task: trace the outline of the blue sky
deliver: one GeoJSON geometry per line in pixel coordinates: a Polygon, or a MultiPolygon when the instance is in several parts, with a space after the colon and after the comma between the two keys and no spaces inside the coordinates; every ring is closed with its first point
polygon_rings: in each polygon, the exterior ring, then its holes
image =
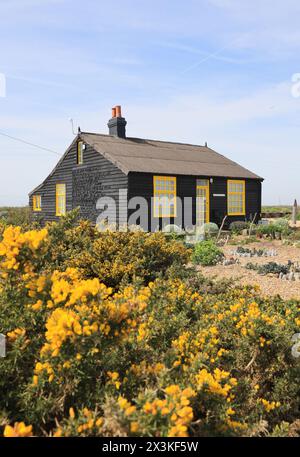
{"type": "MultiPolygon", "coordinates": [[[[204,144],[206,140],[209,146],[224,154],[265,178],[263,200],[265,204],[287,204],[300,197],[299,175],[300,163],[300,98],[292,96],[292,75],[300,72],[300,2],[295,0],[185,0],[152,0],[148,2],[133,0],[112,1],[92,0],[9,0],[0,2],[0,72],[6,76],[6,97],[0,97],[0,132],[46,147],[62,154],[73,138],[69,117],[83,130],[106,133],[112,105],[121,104],[128,122],[127,133],[131,136],[204,144]]],[[[58,155],[19,143],[0,134],[0,205],[22,205],[27,203],[27,193],[46,177],[58,160],[58,155]]]]}

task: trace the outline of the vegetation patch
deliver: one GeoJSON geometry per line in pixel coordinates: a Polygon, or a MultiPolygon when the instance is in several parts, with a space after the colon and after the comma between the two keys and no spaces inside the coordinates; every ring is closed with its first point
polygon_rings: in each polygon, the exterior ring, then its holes
{"type": "MultiPolygon", "coordinates": [[[[7,356],[1,359],[0,398],[0,432],[6,436],[247,436],[299,436],[299,385],[300,367],[296,343],[291,340],[300,327],[300,302],[294,300],[286,302],[279,298],[264,298],[256,287],[233,286],[231,282],[207,280],[192,268],[185,268],[192,254],[178,241],[167,238],[162,234],[99,233],[86,222],[74,225],[71,216],[41,229],[24,230],[20,227],[3,227],[0,231],[0,327],[7,340],[7,356]]],[[[217,245],[207,241],[197,245],[195,250],[204,262],[213,263],[219,255],[217,245]]]]}
{"type": "Polygon", "coordinates": [[[231,255],[239,257],[272,257],[277,256],[277,251],[273,249],[270,250],[260,249],[253,248],[253,249],[242,247],[244,246],[240,246],[235,250],[231,251],[231,255]]]}
{"type": "Polygon", "coordinates": [[[270,274],[275,275],[281,279],[292,280],[300,280],[300,268],[299,264],[289,261],[287,265],[279,264],[275,262],[270,262],[266,264],[262,265],[252,264],[254,263],[248,263],[246,266],[247,269],[258,271],[257,272],[262,275],[266,275],[270,274]]]}
{"type": "Polygon", "coordinates": [[[282,219],[278,219],[276,222],[265,225],[258,225],[255,230],[256,235],[259,237],[264,237],[262,236],[268,237],[272,239],[280,239],[284,236],[288,236],[292,233],[292,229],[289,226],[288,220],[282,219]]]}
{"type": "Polygon", "coordinates": [[[205,266],[210,266],[215,265],[223,259],[224,255],[220,248],[216,245],[214,241],[210,240],[206,240],[196,244],[194,250],[193,259],[195,263],[205,266]]]}

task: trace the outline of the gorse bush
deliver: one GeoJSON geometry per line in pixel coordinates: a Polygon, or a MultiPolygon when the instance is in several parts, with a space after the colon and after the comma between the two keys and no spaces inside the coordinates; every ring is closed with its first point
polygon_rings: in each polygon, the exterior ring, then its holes
{"type": "Polygon", "coordinates": [[[208,240],[197,243],[195,246],[193,256],[194,263],[198,263],[204,266],[210,266],[215,265],[221,260],[223,256],[222,252],[212,240],[208,240]]]}
{"type": "Polygon", "coordinates": [[[68,267],[73,267],[79,270],[83,278],[99,278],[108,286],[119,287],[120,283],[138,279],[144,283],[152,280],[161,275],[165,275],[170,267],[177,265],[181,267],[189,261],[191,253],[181,242],[172,239],[159,232],[155,233],[133,232],[100,232],[85,220],[75,225],[77,215],[74,211],[57,224],[53,224],[48,227],[48,246],[45,264],[50,270],[54,267],[63,271],[68,267]]]}
{"type": "Polygon", "coordinates": [[[257,289],[248,287],[233,287],[228,283],[210,283],[185,266],[188,252],[175,241],[171,247],[161,235],[142,234],[137,239],[130,234],[109,234],[107,239],[84,223],[63,230],[64,220],[45,229],[23,232],[19,227],[9,227],[4,230],[0,244],[0,331],[7,336],[7,357],[0,360],[0,403],[1,431],[6,436],[243,436],[252,436],[264,433],[274,435],[297,435],[299,431],[299,386],[300,364],[291,354],[291,336],[300,330],[299,302],[261,297],[257,289]],[[113,268],[109,274],[107,265],[91,266],[83,255],[87,253],[93,263],[103,248],[113,268]],[[129,255],[135,265],[125,272],[119,249],[128,256],[122,260],[129,265],[129,255]],[[120,270],[113,259],[120,259],[120,270]],[[63,252],[57,252],[57,246],[65,248],[63,252]],[[164,273],[158,276],[160,267],[164,273]]]}
{"type": "Polygon", "coordinates": [[[189,258],[189,251],[185,248],[181,242],[169,240],[161,233],[155,233],[151,234],[139,232],[132,233],[114,232],[108,232],[99,234],[94,241],[90,250],[84,251],[69,263],[80,270],[85,277],[100,277],[104,283],[114,287],[118,285],[122,279],[131,280],[134,278],[139,278],[144,282],[149,281],[166,272],[168,268],[177,263],[181,265],[188,262],[189,258]]]}

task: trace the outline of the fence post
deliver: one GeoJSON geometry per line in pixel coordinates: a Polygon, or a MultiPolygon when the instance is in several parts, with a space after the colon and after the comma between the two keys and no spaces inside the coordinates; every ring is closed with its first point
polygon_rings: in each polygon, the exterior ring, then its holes
{"type": "Polygon", "coordinates": [[[295,199],[292,211],[292,222],[295,226],[297,222],[297,200],[295,199]]]}

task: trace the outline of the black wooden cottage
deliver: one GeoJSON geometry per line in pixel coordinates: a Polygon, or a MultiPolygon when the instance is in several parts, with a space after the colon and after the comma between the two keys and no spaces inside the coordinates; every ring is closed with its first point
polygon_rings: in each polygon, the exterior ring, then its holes
{"type": "Polygon", "coordinates": [[[109,205],[102,206],[97,203],[99,199],[113,199],[116,205],[116,222],[120,225],[130,223],[130,218],[140,206],[136,197],[142,197],[148,204],[146,217],[136,220],[147,230],[160,228],[167,223],[174,223],[183,227],[200,225],[206,222],[214,222],[220,225],[225,215],[227,215],[226,225],[233,221],[259,219],[261,211],[261,190],[263,178],[253,173],[208,147],[187,144],[126,137],[126,121],[121,115],[120,106],[113,108],[113,115],[108,124],[109,135],[80,132],[47,178],[29,194],[32,216],[43,221],[54,221],[72,209],[79,207],[81,217],[96,222],[101,211],[105,210],[110,218],[109,205]]]}

